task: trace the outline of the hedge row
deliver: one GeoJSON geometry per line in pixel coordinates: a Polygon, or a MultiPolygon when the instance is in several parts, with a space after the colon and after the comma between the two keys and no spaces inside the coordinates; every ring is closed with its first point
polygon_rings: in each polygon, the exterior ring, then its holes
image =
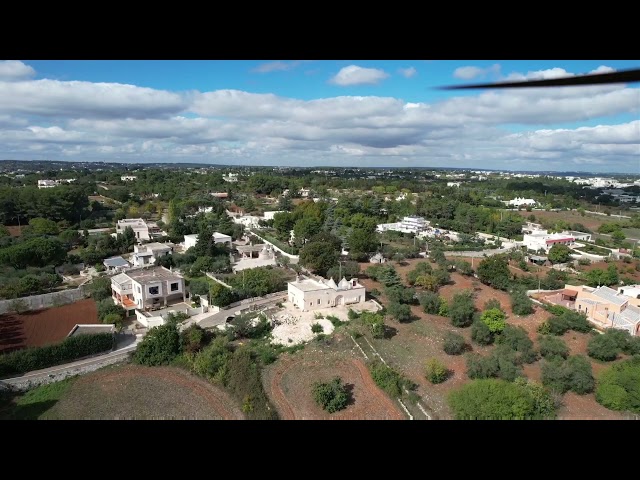
{"type": "Polygon", "coordinates": [[[91,335],[81,335],[69,337],[59,344],[21,350],[2,355],[0,355],[0,377],[15,375],[46,368],[84,357],[110,350],[114,347],[114,337],[110,332],[91,335]]]}

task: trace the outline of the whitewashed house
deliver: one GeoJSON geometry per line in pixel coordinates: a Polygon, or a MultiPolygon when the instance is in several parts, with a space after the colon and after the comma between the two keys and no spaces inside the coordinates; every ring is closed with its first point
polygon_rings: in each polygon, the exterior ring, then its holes
{"type": "Polygon", "coordinates": [[[303,311],[307,311],[336,306],[361,303],[365,301],[365,287],[354,278],[348,281],[344,277],[337,285],[333,279],[322,279],[318,280],[300,275],[294,281],[288,282],[288,301],[303,311]]]}

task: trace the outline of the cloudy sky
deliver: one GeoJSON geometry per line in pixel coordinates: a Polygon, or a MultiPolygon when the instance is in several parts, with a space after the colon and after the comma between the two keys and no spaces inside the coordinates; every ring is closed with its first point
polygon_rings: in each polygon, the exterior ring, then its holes
{"type": "Polygon", "coordinates": [[[204,163],[309,166],[409,166],[640,173],[640,84],[462,92],[436,90],[436,86],[510,79],[545,78],[640,67],[640,61],[605,60],[591,61],[480,61],[476,60],[338,61],[52,61],[0,60],[0,159],[99,160],[133,162],[193,162],[204,163]]]}

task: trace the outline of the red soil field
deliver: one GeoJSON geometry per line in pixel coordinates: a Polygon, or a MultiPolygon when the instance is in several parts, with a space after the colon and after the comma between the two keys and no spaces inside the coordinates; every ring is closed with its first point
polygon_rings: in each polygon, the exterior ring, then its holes
{"type": "Polygon", "coordinates": [[[57,343],[65,339],[71,330],[76,324],[99,324],[95,300],[86,299],[67,305],[35,311],[26,312],[22,314],[6,314],[0,316],[0,352],[7,352],[27,347],[37,347],[57,343]]]}

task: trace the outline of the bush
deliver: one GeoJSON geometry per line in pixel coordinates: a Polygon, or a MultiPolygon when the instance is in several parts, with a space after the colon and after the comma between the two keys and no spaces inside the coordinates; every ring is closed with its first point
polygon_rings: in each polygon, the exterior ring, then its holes
{"type": "Polygon", "coordinates": [[[180,337],[177,326],[171,322],[167,324],[151,328],[139,344],[133,356],[134,361],[139,364],[148,366],[167,365],[180,353],[180,337]]]}
{"type": "Polygon", "coordinates": [[[596,400],[605,407],[613,410],[624,411],[630,411],[640,415],[640,357],[634,357],[634,358],[615,364],[601,374],[596,392],[596,400]]]}
{"type": "Polygon", "coordinates": [[[520,375],[521,371],[517,365],[518,361],[516,353],[505,345],[500,345],[494,350],[490,356],[484,357],[477,354],[469,354],[467,357],[467,373],[470,379],[480,379],[485,378],[498,377],[508,381],[512,381],[520,375]]]}
{"type": "Polygon", "coordinates": [[[556,357],[566,359],[569,354],[569,349],[566,344],[562,339],[553,336],[543,335],[538,338],[541,356],[546,359],[550,359],[556,357]]]}
{"type": "Polygon", "coordinates": [[[94,278],[92,282],[89,287],[90,296],[97,302],[98,302],[104,299],[109,299],[112,295],[111,278],[107,277],[97,277],[99,278],[94,278]]]}
{"type": "Polygon", "coordinates": [[[492,298],[485,302],[483,309],[483,310],[498,309],[502,311],[504,311],[499,301],[499,300],[492,298]]]}
{"type": "Polygon", "coordinates": [[[369,366],[372,377],[375,383],[388,394],[393,397],[397,397],[402,396],[403,391],[406,381],[396,370],[380,362],[374,361],[369,366]]]}
{"type": "Polygon", "coordinates": [[[388,313],[401,323],[410,321],[412,316],[411,311],[409,305],[397,303],[398,302],[392,302],[388,308],[388,313]]]}
{"type": "Polygon", "coordinates": [[[358,318],[359,318],[359,314],[357,312],[350,308],[348,311],[348,319],[350,320],[354,320],[358,318]]]}
{"type": "Polygon", "coordinates": [[[324,383],[318,382],[314,383],[312,389],[313,397],[317,404],[329,413],[333,413],[346,408],[349,401],[349,394],[340,377],[336,377],[330,382],[324,383]]]}
{"type": "Polygon", "coordinates": [[[502,310],[494,308],[486,311],[481,314],[480,320],[488,326],[489,330],[492,334],[499,333],[505,328],[505,314],[502,310]]]}
{"type": "Polygon", "coordinates": [[[429,314],[438,315],[441,303],[441,298],[437,293],[427,291],[422,293],[419,297],[419,302],[423,309],[425,313],[429,314]]]}
{"type": "MultiPolygon", "coordinates": [[[[193,362],[193,369],[195,373],[209,379],[225,384],[228,379],[228,366],[233,354],[231,346],[226,337],[222,336],[214,339],[211,344],[196,353],[193,362]]],[[[188,342],[185,338],[192,336],[188,333],[185,337],[183,334],[183,345],[188,342]]],[[[187,351],[196,351],[193,347],[187,351]]]]}
{"type": "Polygon", "coordinates": [[[564,393],[571,390],[579,394],[586,394],[593,390],[595,382],[592,373],[591,363],[583,356],[571,356],[567,360],[563,360],[559,357],[554,357],[549,360],[545,360],[542,365],[542,381],[545,386],[560,393],[564,393]]]}
{"type": "Polygon", "coordinates": [[[466,345],[464,337],[458,334],[450,332],[447,332],[444,339],[444,343],[443,348],[445,352],[449,355],[458,355],[464,352],[466,345]]]}
{"type": "Polygon", "coordinates": [[[488,345],[494,342],[494,338],[488,326],[483,322],[479,320],[473,322],[471,329],[471,336],[472,340],[480,345],[488,345]]]}
{"type": "Polygon", "coordinates": [[[380,339],[385,337],[385,329],[384,318],[382,314],[378,313],[367,312],[363,312],[359,315],[361,319],[365,325],[368,325],[374,338],[380,339]]]}
{"type": "Polygon", "coordinates": [[[514,314],[524,316],[533,313],[533,304],[529,298],[524,291],[520,290],[513,290],[511,293],[512,310],[514,314]]]}
{"type": "Polygon", "coordinates": [[[348,323],[341,320],[337,317],[333,315],[327,315],[326,318],[327,320],[331,321],[331,322],[336,328],[346,323],[348,323]]]}
{"type": "Polygon", "coordinates": [[[607,334],[595,335],[589,342],[587,348],[587,352],[590,357],[603,361],[612,361],[616,359],[620,351],[620,347],[619,347],[615,337],[607,334]]]}
{"type": "Polygon", "coordinates": [[[448,378],[449,372],[445,365],[435,358],[430,358],[432,359],[427,360],[425,367],[425,375],[427,379],[433,384],[438,384],[443,382],[448,378]]]}
{"type": "Polygon", "coordinates": [[[209,339],[210,335],[203,328],[196,324],[192,324],[187,328],[180,332],[180,336],[181,350],[192,354],[201,350],[209,339]]]}
{"type": "Polygon", "coordinates": [[[472,322],[475,309],[472,292],[466,291],[454,294],[454,295],[448,309],[452,325],[460,328],[469,326],[472,322]]]}
{"type": "Polygon", "coordinates": [[[465,385],[458,390],[449,393],[448,402],[457,420],[473,420],[540,419],[553,418],[555,414],[555,406],[550,394],[540,386],[532,382],[518,381],[511,383],[494,379],[487,379],[483,380],[476,380],[465,385]]]}
{"type": "Polygon", "coordinates": [[[444,317],[448,316],[449,312],[449,307],[447,301],[443,298],[441,296],[440,300],[440,304],[437,315],[441,316],[445,316],[444,317]]]}
{"type": "Polygon", "coordinates": [[[313,323],[311,326],[311,329],[312,333],[316,334],[317,333],[323,333],[323,328],[321,324],[317,323],[313,323]]]}
{"type": "Polygon", "coordinates": [[[498,344],[505,345],[519,354],[516,357],[516,363],[520,364],[525,363],[531,363],[537,360],[537,355],[533,348],[533,343],[526,332],[522,327],[518,326],[507,325],[497,340],[498,344]]]}
{"type": "Polygon", "coordinates": [[[91,335],[79,335],[68,337],[59,344],[21,350],[6,354],[0,355],[0,377],[20,374],[35,370],[43,369],[88,356],[108,351],[114,347],[114,337],[110,332],[91,335]]]}
{"type": "Polygon", "coordinates": [[[108,316],[113,314],[118,315],[122,320],[125,316],[126,312],[124,308],[118,305],[115,305],[109,297],[97,302],[97,311],[99,320],[104,324],[104,319],[108,316]]]}
{"type": "Polygon", "coordinates": [[[555,317],[551,317],[551,318],[545,322],[546,326],[547,333],[553,335],[560,336],[569,330],[569,326],[567,322],[564,317],[555,317]]]}

